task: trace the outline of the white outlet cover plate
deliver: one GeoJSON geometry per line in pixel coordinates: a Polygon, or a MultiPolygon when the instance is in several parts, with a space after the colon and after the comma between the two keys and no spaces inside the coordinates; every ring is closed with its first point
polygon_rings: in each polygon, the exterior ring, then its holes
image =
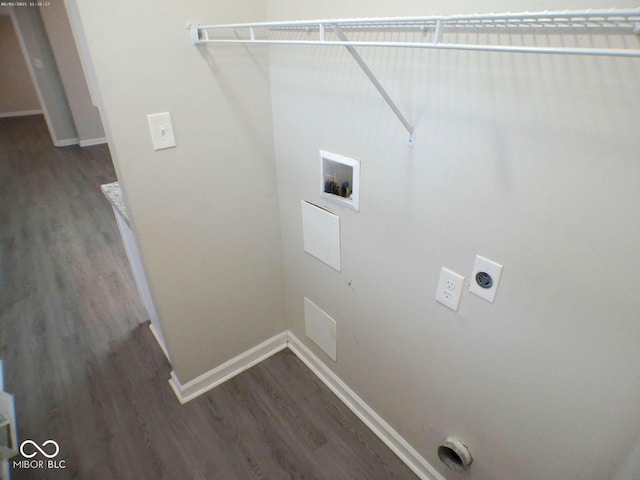
{"type": "Polygon", "coordinates": [[[472,273],[470,278],[469,291],[491,303],[494,303],[501,276],[503,270],[503,266],[491,260],[476,254],[472,273]],[[480,272],[486,272],[492,277],[492,284],[490,288],[482,288],[476,281],[476,275],[480,272]]]}
{"type": "Polygon", "coordinates": [[[464,277],[442,266],[441,269],[436,294],[436,300],[454,311],[458,311],[464,284],[464,277]]]}

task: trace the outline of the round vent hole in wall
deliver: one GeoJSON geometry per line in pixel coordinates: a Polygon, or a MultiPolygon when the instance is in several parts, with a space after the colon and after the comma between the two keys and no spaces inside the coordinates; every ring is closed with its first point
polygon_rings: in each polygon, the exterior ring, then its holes
{"type": "Polygon", "coordinates": [[[445,446],[440,446],[438,450],[438,454],[440,459],[446,466],[455,471],[464,471],[461,459],[457,453],[450,448],[445,446]]]}
{"type": "Polygon", "coordinates": [[[444,443],[438,447],[438,456],[443,463],[450,469],[458,472],[462,472],[468,470],[473,460],[469,451],[465,445],[458,438],[451,436],[446,439],[444,443]]]}

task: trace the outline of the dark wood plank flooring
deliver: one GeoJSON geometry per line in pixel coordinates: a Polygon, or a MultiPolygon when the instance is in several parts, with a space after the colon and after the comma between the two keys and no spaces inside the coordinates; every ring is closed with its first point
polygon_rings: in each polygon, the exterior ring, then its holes
{"type": "Polygon", "coordinates": [[[0,119],[0,358],[4,359],[6,388],[16,395],[19,440],[32,439],[39,443],[52,438],[61,445],[57,461],[64,460],[66,469],[13,469],[13,480],[56,479],[155,479],[407,479],[416,477],[287,349],[182,407],[167,384],[170,367],[148,329],[146,316],[138,298],[110,206],[99,191],[99,184],[116,180],[107,146],[52,148],[42,116],[0,119]]]}

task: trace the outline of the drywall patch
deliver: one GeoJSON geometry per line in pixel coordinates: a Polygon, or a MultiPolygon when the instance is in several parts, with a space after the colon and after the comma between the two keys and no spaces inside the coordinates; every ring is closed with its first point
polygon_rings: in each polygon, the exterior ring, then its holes
{"type": "Polygon", "coordinates": [[[340,220],[338,216],[324,209],[303,200],[301,204],[303,236],[303,243],[305,251],[338,271],[341,269],[340,258],[340,220]]]}
{"type": "Polygon", "coordinates": [[[305,296],[304,301],[305,323],[305,334],[328,355],[332,360],[336,361],[336,321],[307,298],[305,296]]]}

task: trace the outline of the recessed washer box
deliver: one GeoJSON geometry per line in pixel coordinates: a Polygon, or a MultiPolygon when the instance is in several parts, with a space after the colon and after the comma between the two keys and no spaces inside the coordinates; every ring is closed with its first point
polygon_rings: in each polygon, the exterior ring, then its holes
{"type": "Polygon", "coordinates": [[[360,161],[352,158],[322,150],[319,150],[321,179],[320,184],[322,197],[353,209],[359,212],[360,174],[360,161]]]}

